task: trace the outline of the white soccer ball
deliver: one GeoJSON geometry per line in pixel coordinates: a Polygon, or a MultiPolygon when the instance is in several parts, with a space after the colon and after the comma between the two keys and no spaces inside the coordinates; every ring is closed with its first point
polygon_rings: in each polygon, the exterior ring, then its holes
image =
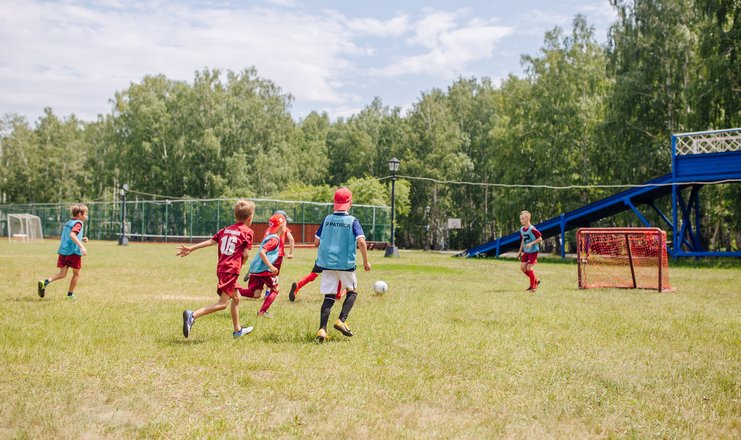
{"type": "Polygon", "coordinates": [[[387,292],[388,288],[388,285],[383,281],[379,280],[374,283],[373,288],[374,292],[377,294],[381,295],[387,292]]]}

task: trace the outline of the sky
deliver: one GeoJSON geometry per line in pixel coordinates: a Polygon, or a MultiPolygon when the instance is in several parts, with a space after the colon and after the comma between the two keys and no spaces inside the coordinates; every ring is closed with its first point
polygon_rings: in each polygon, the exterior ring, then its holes
{"type": "Polygon", "coordinates": [[[470,0],[450,1],[428,0],[391,1],[267,0],[253,1],[115,0],[0,0],[0,117],[14,112],[34,123],[48,106],[59,116],[66,117],[72,114],[85,121],[96,121],[98,114],[110,114],[113,95],[150,75],[164,74],[167,78],[192,83],[196,72],[205,68],[239,72],[254,65],[259,77],[270,80],[294,98],[290,112],[297,121],[312,111],[326,112],[334,119],[358,113],[377,96],[386,106],[408,109],[425,92],[435,88],[445,89],[458,78],[491,78],[496,83],[510,74],[522,76],[521,54],[538,55],[546,31],[558,26],[568,31],[576,14],[585,15],[599,42],[603,43],[616,16],[608,0],[470,0]]]}

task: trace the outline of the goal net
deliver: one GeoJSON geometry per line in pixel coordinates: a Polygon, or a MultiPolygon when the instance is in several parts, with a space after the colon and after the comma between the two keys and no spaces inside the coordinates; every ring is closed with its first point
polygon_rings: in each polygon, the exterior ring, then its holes
{"type": "Polygon", "coordinates": [[[578,275],[579,288],[628,288],[655,289],[661,291],[672,291],[669,281],[666,241],[666,233],[658,228],[582,228],[577,231],[578,275]]]}
{"type": "Polygon", "coordinates": [[[31,214],[7,214],[8,236],[9,240],[18,240],[22,241],[37,240],[43,240],[41,221],[39,217],[31,214]]]}

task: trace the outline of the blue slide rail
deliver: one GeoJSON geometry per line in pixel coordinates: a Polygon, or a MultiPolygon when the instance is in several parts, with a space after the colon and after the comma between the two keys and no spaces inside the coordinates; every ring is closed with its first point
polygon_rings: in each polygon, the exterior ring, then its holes
{"type": "MultiPolygon", "coordinates": [[[[650,206],[671,226],[669,218],[660,211],[654,204],[654,200],[672,193],[672,185],[665,186],[649,186],[632,188],[592,203],[537,224],[535,226],[545,238],[561,235],[563,244],[565,232],[580,227],[587,227],[596,221],[631,209],[646,227],[652,226],[636,207],[645,204],[650,206]]],[[[472,257],[481,255],[490,256],[498,256],[505,252],[518,250],[520,243],[520,235],[518,231],[485,244],[475,247],[463,252],[459,256],[472,257]]],[[[645,184],[665,184],[673,182],[671,173],[650,181],[645,184]]],[[[561,246],[561,256],[565,256],[564,246],[561,246]]]]}
{"type": "MultiPolygon", "coordinates": [[[[673,257],[686,256],[693,257],[724,256],[741,257],[741,251],[706,251],[703,247],[701,237],[701,206],[699,200],[700,189],[705,185],[729,182],[741,182],[741,127],[732,129],[676,134],[671,137],[672,157],[672,172],[652,180],[641,186],[629,189],[535,225],[545,239],[561,234],[562,243],[565,243],[565,232],[580,227],[589,227],[591,223],[631,209],[646,227],[652,226],[637,207],[641,205],[648,205],[657,213],[671,232],[666,235],[672,238],[672,248],[667,250],[673,257]],[[670,218],[657,208],[654,200],[668,195],[672,195],[672,217],[670,218]],[[691,188],[687,200],[681,195],[684,188],[691,188]]],[[[509,235],[457,254],[464,257],[497,256],[505,252],[519,249],[520,239],[519,230],[509,235]]],[[[564,246],[561,246],[561,257],[565,256],[564,246]]]]}

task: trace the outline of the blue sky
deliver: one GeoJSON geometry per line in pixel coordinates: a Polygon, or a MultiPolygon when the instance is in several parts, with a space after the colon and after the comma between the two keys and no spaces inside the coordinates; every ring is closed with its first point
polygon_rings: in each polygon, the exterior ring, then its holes
{"type": "Polygon", "coordinates": [[[114,93],[142,80],[145,75],[162,73],[171,79],[192,82],[194,72],[206,67],[237,71],[254,65],[261,77],[272,80],[285,92],[295,96],[292,113],[297,120],[313,110],[326,111],[333,118],[355,114],[378,96],[387,105],[409,108],[423,92],[436,87],[444,89],[459,77],[488,77],[498,81],[511,73],[522,75],[521,54],[537,54],[546,31],[558,25],[569,30],[574,16],[581,12],[595,28],[598,41],[606,42],[607,28],[617,18],[607,0],[434,1],[311,1],[285,0],[237,1],[118,0],[78,1],[0,0],[0,114],[17,113],[34,122],[48,105],[61,117],[73,113],[84,120],[95,120],[98,114],[108,114],[114,93]]]}

